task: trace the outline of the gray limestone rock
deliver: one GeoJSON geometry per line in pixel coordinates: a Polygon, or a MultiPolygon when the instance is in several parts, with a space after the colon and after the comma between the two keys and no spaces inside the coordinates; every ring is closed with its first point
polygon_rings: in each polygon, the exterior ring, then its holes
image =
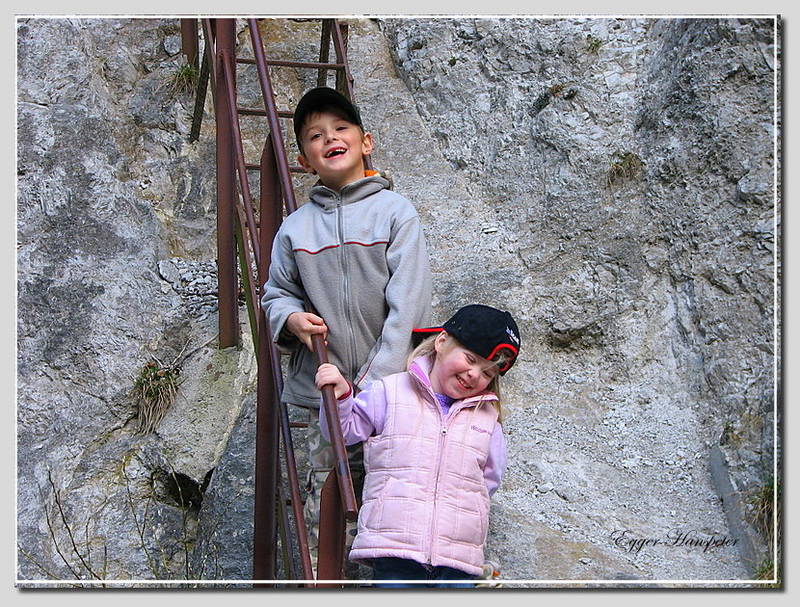
{"type": "MultiPolygon", "coordinates": [[[[185,303],[177,291],[160,288],[168,252],[214,251],[214,240],[198,243],[196,234],[213,235],[214,216],[198,188],[187,188],[186,174],[178,168],[196,164],[181,136],[173,131],[175,103],[158,96],[155,74],[170,69],[168,57],[157,49],[166,31],[177,31],[177,22],[138,20],[28,19],[18,22],[19,74],[18,96],[20,156],[18,171],[18,378],[17,423],[19,579],[164,579],[185,574],[188,551],[195,540],[198,498],[175,497],[176,486],[200,487],[225,445],[244,395],[252,391],[252,348],[233,353],[203,347],[215,339],[215,319],[189,323],[185,303]],[[175,403],[153,435],[138,435],[133,387],[143,365],[154,357],[168,362],[183,352],[193,354],[182,363],[185,372],[175,403]],[[193,212],[173,212],[182,197],[193,212]],[[154,139],[171,147],[143,151],[154,139]],[[129,113],[129,109],[148,106],[145,114],[129,113]],[[215,372],[216,381],[202,383],[215,372]]],[[[214,171],[211,165],[185,172],[198,176],[214,171]]]]}
{"type": "MultiPolygon", "coordinates": [[[[427,222],[433,250],[451,266],[470,268],[470,281],[436,281],[435,295],[449,293],[441,314],[466,301],[502,302],[520,319],[525,354],[507,380],[510,412],[506,426],[511,456],[508,477],[495,500],[525,509],[529,501],[519,456],[545,462],[550,451],[561,457],[545,466],[546,478],[570,479],[562,484],[588,497],[603,523],[582,522],[580,532],[610,549],[607,536],[615,527],[646,526],[655,533],[679,526],[725,530],[726,524],[709,481],[705,467],[671,466],[673,450],[683,449],[702,464],[727,423],[739,437],[730,454],[745,497],[771,472],[775,445],[761,431],[774,409],[774,382],[769,344],[773,336],[775,262],[769,242],[776,236],[773,189],[773,70],[755,40],[774,39],[773,20],[661,20],[633,19],[535,20],[395,20],[382,21],[400,74],[440,150],[479,202],[468,224],[479,228],[488,212],[501,237],[497,247],[489,234],[480,238],[493,263],[456,262],[441,241],[462,236],[442,222],[427,222]],[[660,503],[678,507],[679,517],[662,517],[660,503]],[[540,444],[529,446],[529,435],[538,436],[540,444]]],[[[745,569],[697,558],[690,568],[682,555],[656,551],[631,559],[650,578],[746,576],[745,569]]],[[[501,561],[516,563],[525,547],[512,541],[498,546],[501,561]]],[[[551,525],[566,504],[557,502],[549,515],[534,508],[532,516],[551,525]]]]}
{"type": "MultiPolygon", "coordinates": [[[[485,303],[511,310],[522,330],[523,356],[502,382],[510,466],[493,502],[487,552],[505,580],[621,580],[620,586],[655,580],[746,580],[751,573],[729,546],[712,554],[662,544],[625,551],[611,537],[621,529],[638,538],[660,538],[680,530],[719,536],[732,533],[708,470],[709,453],[717,443],[742,502],[765,481],[775,462],[775,281],[780,279],[780,223],[776,203],[773,88],[777,68],[773,19],[531,19],[350,19],[349,50],[357,101],[377,144],[374,161],[419,210],[431,256],[436,319],[467,303],[485,303]]],[[[214,127],[210,94],[199,142],[187,142],[193,98],[172,89],[170,80],[181,64],[178,19],[25,19],[18,20],[18,277],[17,520],[20,579],[248,579],[251,563],[255,368],[243,307],[243,349],[216,350],[215,185],[214,127]],[[184,354],[177,399],[153,435],[137,434],[134,381],[148,360],[170,361],[184,354]]],[[[318,26],[304,21],[272,19],[260,22],[269,57],[308,60],[317,57],[318,26]]],[[[317,78],[310,70],[274,69],[273,80],[281,109],[290,109],[317,78]]],[[[264,145],[264,123],[243,117],[244,154],[255,163],[264,145]]],[[[257,80],[242,67],[239,88],[241,106],[259,105],[257,80]]],[[[315,178],[295,174],[299,202],[315,178]]],[[[250,52],[243,20],[237,34],[242,55],[250,52]]],[[[286,137],[291,162],[296,152],[292,136],[286,137]]]]}

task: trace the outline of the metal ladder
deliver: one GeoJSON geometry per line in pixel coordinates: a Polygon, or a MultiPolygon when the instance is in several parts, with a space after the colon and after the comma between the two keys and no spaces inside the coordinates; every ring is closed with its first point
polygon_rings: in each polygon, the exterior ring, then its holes
{"type": "MultiPolygon", "coordinates": [[[[198,139],[205,100],[205,89],[210,79],[216,118],[219,317],[219,347],[224,348],[239,345],[237,260],[240,269],[258,366],[253,568],[253,580],[272,580],[276,577],[278,536],[284,553],[284,568],[292,579],[313,579],[291,432],[291,428],[304,425],[290,422],[285,404],[281,403],[282,382],[280,354],[274,344],[268,323],[259,304],[262,286],[267,280],[273,238],[281,223],[284,207],[287,214],[297,209],[290,173],[305,171],[299,166],[289,166],[280,121],[294,116],[292,112],[277,109],[267,66],[318,69],[317,86],[326,85],[328,71],[336,71],[336,89],[353,101],[353,80],[346,57],[347,26],[334,19],[298,19],[294,21],[322,21],[319,62],[267,60],[256,18],[247,20],[253,51],[253,58],[235,57],[236,19],[201,19],[205,48],[200,72],[191,139],[198,139]],[[261,116],[266,118],[268,133],[259,163],[245,162],[238,116],[261,116]],[[264,108],[246,108],[236,105],[236,64],[256,64],[264,108]],[[257,218],[247,172],[258,170],[261,177],[257,218]],[[283,496],[279,447],[282,443],[290,498],[283,496]],[[298,573],[288,547],[297,542],[302,570],[298,573]],[[291,505],[296,536],[293,542],[286,506],[291,505]],[[330,44],[334,47],[336,61],[330,61],[330,44]]],[[[356,520],[357,506],[332,386],[323,389],[323,401],[337,462],[322,491],[317,580],[343,580],[345,520],[356,520]]],[[[181,18],[183,51],[191,65],[198,64],[198,20],[181,18]]],[[[314,336],[314,350],[321,362],[327,362],[326,348],[320,336],[314,336]]]]}

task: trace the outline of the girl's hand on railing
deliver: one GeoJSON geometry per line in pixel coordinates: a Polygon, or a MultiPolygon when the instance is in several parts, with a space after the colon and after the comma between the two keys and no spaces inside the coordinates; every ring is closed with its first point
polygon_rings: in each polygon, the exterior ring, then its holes
{"type": "Polygon", "coordinates": [[[333,385],[335,395],[338,400],[345,396],[349,395],[351,389],[350,385],[340,372],[337,367],[329,363],[325,363],[319,366],[316,376],[315,381],[317,388],[321,390],[326,385],[333,385]]]}

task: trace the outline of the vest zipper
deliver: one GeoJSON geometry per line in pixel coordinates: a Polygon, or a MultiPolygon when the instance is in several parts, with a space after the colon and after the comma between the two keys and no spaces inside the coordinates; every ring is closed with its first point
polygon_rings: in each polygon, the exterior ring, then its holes
{"type": "Polygon", "coordinates": [[[447,430],[447,426],[443,417],[440,406],[436,403],[437,410],[442,424],[440,428],[439,437],[439,448],[437,453],[436,472],[436,477],[434,487],[434,500],[432,512],[431,530],[428,563],[433,566],[434,545],[436,542],[438,500],[438,490],[441,473],[441,465],[444,452],[444,444],[446,440],[447,430]]]}
{"type": "Polygon", "coordinates": [[[464,408],[463,406],[456,409],[451,408],[446,418],[443,414],[435,396],[432,395],[435,406],[441,422],[439,437],[439,448],[437,456],[436,477],[434,488],[434,497],[433,512],[431,524],[431,541],[429,551],[428,561],[432,566],[432,559],[434,551],[434,543],[436,542],[437,515],[438,493],[439,482],[441,474],[441,465],[445,450],[448,428],[457,413],[458,413],[464,408]]]}
{"type": "Polygon", "coordinates": [[[433,565],[434,544],[437,540],[436,529],[437,531],[437,507],[439,494],[438,490],[441,473],[441,465],[445,450],[445,445],[447,438],[448,429],[456,415],[466,408],[462,400],[457,408],[455,405],[449,410],[447,417],[443,416],[441,408],[435,396],[431,393],[441,424],[439,434],[439,448],[437,456],[436,469],[436,478],[434,486],[434,498],[433,511],[431,525],[431,539],[428,556],[428,564],[433,565]]]}

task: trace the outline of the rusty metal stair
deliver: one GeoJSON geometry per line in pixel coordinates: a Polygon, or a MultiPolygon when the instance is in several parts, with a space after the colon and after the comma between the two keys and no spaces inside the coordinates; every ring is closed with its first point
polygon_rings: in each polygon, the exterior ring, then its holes
{"type": "MultiPolygon", "coordinates": [[[[280,402],[282,387],[280,355],[273,342],[269,326],[259,304],[262,287],[267,280],[272,240],[282,220],[284,207],[287,215],[297,208],[290,172],[305,172],[288,163],[280,120],[293,118],[293,112],[276,108],[268,67],[318,70],[317,86],[326,85],[328,71],[336,72],[336,88],[353,101],[353,80],[347,60],[347,26],[334,19],[321,19],[320,60],[311,62],[267,59],[256,18],[246,20],[254,57],[237,57],[235,53],[236,19],[202,19],[202,27],[205,43],[191,137],[199,136],[206,82],[210,80],[216,116],[218,225],[219,338],[221,348],[239,345],[237,262],[241,272],[258,364],[253,580],[274,580],[276,575],[278,536],[284,551],[284,568],[292,579],[309,580],[313,578],[290,428],[303,426],[289,420],[285,405],[280,402]],[[268,134],[259,163],[245,161],[239,122],[239,116],[266,117],[268,134]],[[264,108],[240,107],[236,100],[236,64],[256,65],[264,108]],[[260,172],[259,210],[256,215],[247,171],[260,172]],[[282,496],[279,444],[282,445],[290,496],[282,496]],[[286,548],[296,543],[302,572],[295,571],[294,559],[286,548]],[[291,505],[296,537],[292,540],[286,505],[291,505]],[[332,44],[337,60],[328,61],[332,44]]],[[[320,534],[318,579],[343,580],[344,556],[344,520],[357,517],[357,508],[333,392],[329,385],[322,393],[338,465],[323,489],[320,534]]],[[[183,48],[188,61],[197,61],[197,20],[181,19],[183,48]]],[[[319,361],[328,361],[324,344],[320,337],[313,342],[319,361]]]]}

